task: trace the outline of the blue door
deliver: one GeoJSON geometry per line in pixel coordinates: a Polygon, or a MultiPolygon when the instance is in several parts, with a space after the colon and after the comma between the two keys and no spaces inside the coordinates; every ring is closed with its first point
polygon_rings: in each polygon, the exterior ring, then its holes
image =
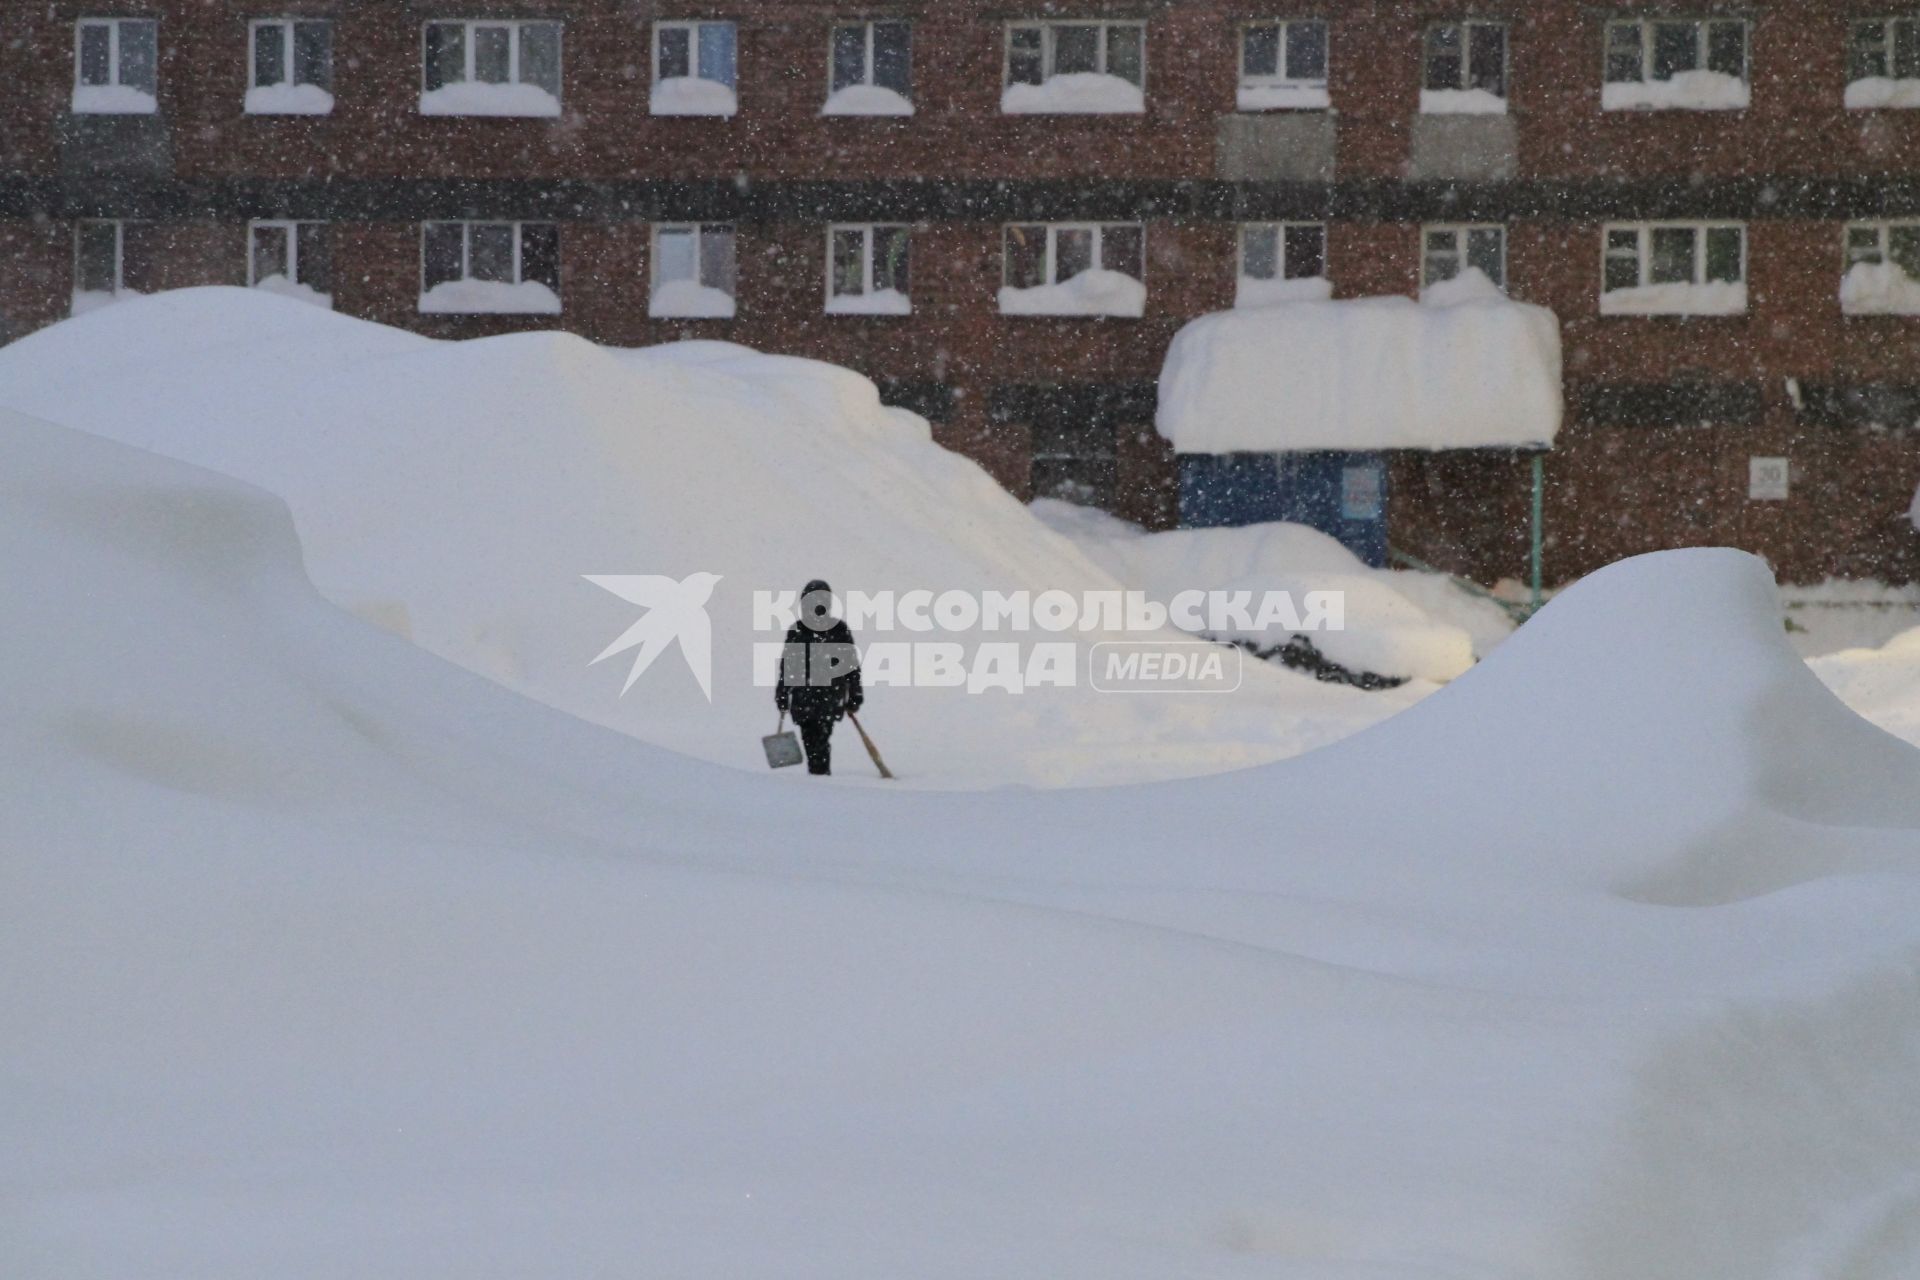
{"type": "Polygon", "coordinates": [[[1181,455],[1181,525],[1188,528],[1236,526],[1275,521],[1302,523],[1334,537],[1370,566],[1383,567],[1387,564],[1387,472],[1385,455],[1375,452],[1329,451],[1322,452],[1271,454],[1181,455]]]}

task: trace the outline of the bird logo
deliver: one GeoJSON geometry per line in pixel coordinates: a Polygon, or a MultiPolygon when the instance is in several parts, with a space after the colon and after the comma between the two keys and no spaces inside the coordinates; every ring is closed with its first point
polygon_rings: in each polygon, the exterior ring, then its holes
{"type": "Polygon", "coordinates": [[[683,657],[707,699],[711,703],[711,624],[705,608],[721,575],[698,571],[679,581],[663,575],[583,575],[587,581],[645,610],[642,616],[589,664],[594,665],[612,656],[637,647],[633,663],[620,694],[624,695],[662,652],[677,641],[683,657]]]}

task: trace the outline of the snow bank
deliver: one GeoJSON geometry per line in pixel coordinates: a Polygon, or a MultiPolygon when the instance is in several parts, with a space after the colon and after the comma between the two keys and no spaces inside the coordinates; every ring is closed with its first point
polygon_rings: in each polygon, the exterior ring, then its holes
{"type": "Polygon", "coordinates": [[[1326,301],[1332,298],[1332,282],[1324,277],[1285,279],[1263,279],[1242,275],[1237,279],[1235,307],[1239,308],[1260,307],[1307,301],[1326,301]]]}
{"type": "Polygon", "coordinates": [[[1123,273],[1102,269],[1091,269],[1082,272],[1064,283],[1023,288],[1002,287],[999,293],[1000,311],[1007,315],[1034,316],[1105,316],[1137,318],[1145,313],[1146,288],[1143,283],[1123,273]]]}
{"type": "Polygon", "coordinates": [[[121,301],[144,296],[134,290],[76,290],[72,295],[70,315],[76,318],[121,301]]]}
{"type": "Polygon", "coordinates": [[[1346,449],[1513,447],[1551,444],[1562,421],[1558,320],[1546,309],[1500,299],[1436,308],[1400,298],[1376,298],[1232,311],[1199,318],[1176,335],[1161,373],[1158,428],[1180,453],[1346,449]]]}
{"type": "MultiPolygon", "coordinates": [[[[538,707],[354,622],[311,595],[283,509],[256,491],[136,450],[10,421],[0,431],[0,559],[22,613],[0,658],[0,1078],[0,1273],[122,1280],[632,1274],[814,1280],[922,1276],[1219,1277],[1786,1280],[1911,1276],[1920,1265],[1910,1207],[1919,1160],[1920,757],[1844,712],[1785,650],[1765,569],[1734,552],[1679,552],[1616,566],[1570,589],[1483,665],[1400,718],[1298,762],[1188,783],[993,796],[882,792],[707,768],[538,707]]],[[[448,347],[341,327],[413,376],[448,347]]],[[[744,363],[712,349],[684,354],[683,368],[744,363]]],[[[696,434],[722,450],[733,429],[715,417],[696,434]]],[[[982,512],[950,483],[942,514],[982,512]]],[[[441,453],[464,481],[482,457],[441,453]]],[[[522,539],[541,524],[494,511],[522,539]]]]}
{"type": "Polygon", "coordinates": [[[76,85],[72,91],[71,108],[75,113],[90,114],[154,114],[158,112],[157,97],[153,94],[130,86],[118,85],[76,85]]]}
{"type": "Polygon", "coordinates": [[[1427,285],[1420,295],[1420,302],[1427,307],[1451,307],[1468,303],[1497,302],[1505,299],[1504,291],[1480,268],[1468,267],[1452,278],[1427,285]]]}
{"type": "Polygon", "coordinates": [[[1508,99],[1485,89],[1447,89],[1439,90],[1422,88],[1420,99],[1421,114],[1453,115],[1471,115],[1508,114],[1508,99]]]}
{"type": "Polygon", "coordinates": [[[655,81],[650,94],[650,113],[657,116],[699,116],[732,117],[738,113],[738,100],[734,88],[720,82],[697,77],[684,76],[663,78],[655,81]]]}
{"type": "Polygon", "coordinates": [[[1244,112],[1276,110],[1324,110],[1331,106],[1330,93],[1325,85],[1290,84],[1251,84],[1241,83],[1237,95],[1237,109],[1244,112]]]}
{"type": "Polygon", "coordinates": [[[322,88],[313,84],[277,85],[251,87],[245,95],[243,110],[247,114],[277,114],[320,115],[331,114],[335,105],[334,95],[322,88]]]}
{"type": "Polygon", "coordinates": [[[1745,283],[1712,282],[1703,284],[1670,283],[1606,290],[1601,294],[1600,311],[1602,315],[1692,315],[1707,316],[1744,314],[1748,307],[1748,291],[1745,283]]]}
{"type": "Polygon", "coordinates": [[[650,297],[649,314],[655,318],[710,318],[731,319],[736,313],[735,297],[725,291],[690,280],[679,280],[656,285],[650,297]]]}
{"type": "Polygon", "coordinates": [[[911,298],[897,290],[887,289],[860,295],[841,295],[830,297],[825,305],[825,313],[837,315],[900,316],[912,314],[911,298]]]}
{"type": "Polygon", "coordinates": [[[1920,315],[1920,282],[1907,275],[1898,263],[1890,262],[1876,264],[1863,262],[1852,265],[1842,280],[1840,295],[1843,313],[1854,315],[1920,315]]]}
{"type": "Polygon", "coordinates": [[[443,282],[420,295],[419,310],[424,314],[513,314],[558,315],[562,309],[560,297],[547,285],[532,280],[518,283],[464,279],[443,282]]]}
{"type": "Polygon", "coordinates": [[[465,81],[421,93],[419,104],[421,114],[429,116],[532,117],[558,117],[562,112],[559,98],[541,86],[532,84],[502,84],[465,81]]]}
{"type": "Polygon", "coordinates": [[[1877,109],[1905,109],[1920,108],[1920,79],[1897,79],[1885,77],[1869,77],[1849,82],[1845,91],[1845,107],[1856,110],[1877,109]]]}
{"type": "Polygon", "coordinates": [[[256,281],[253,288],[283,297],[330,309],[334,306],[331,294],[323,294],[308,285],[291,281],[284,274],[276,273],[256,281]]]}
{"type": "Polygon", "coordinates": [[[1920,627],[1911,627],[1874,648],[1847,648],[1808,659],[1810,668],[1843,702],[1878,726],[1908,742],[1920,746],[1920,627]]]}
{"type": "Polygon", "coordinates": [[[821,114],[828,116],[905,117],[914,115],[914,103],[893,89],[874,85],[850,85],[832,93],[823,105],[821,114]]]}
{"type": "Polygon", "coordinates": [[[1139,114],[1145,111],[1143,90],[1124,78],[1104,73],[1076,72],[1052,76],[1040,85],[1020,83],[1010,84],[1004,89],[1001,102],[1004,114],[1139,114]]]}
{"type": "Polygon", "coordinates": [[[1746,80],[1727,73],[1708,70],[1678,72],[1669,79],[1640,82],[1610,82],[1603,85],[1602,110],[1663,109],[1694,110],[1723,110],[1746,109],[1750,104],[1750,86],[1746,80]]]}

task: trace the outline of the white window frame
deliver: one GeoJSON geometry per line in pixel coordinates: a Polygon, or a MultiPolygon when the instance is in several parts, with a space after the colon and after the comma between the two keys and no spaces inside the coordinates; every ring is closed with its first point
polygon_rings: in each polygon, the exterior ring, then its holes
{"type": "MultiPolygon", "coordinates": [[[[247,240],[248,288],[258,287],[259,281],[255,269],[254,234],[257,229],[266,228],[281,229],[287,231],[287,253],[286,274],[289,281],[295,284],[305,284],[299,273],[299,229],[303,227],[325,227],[329,224],[317,219],[254,219],[247,223],[247,240]]],[[[422,277],[424,281],[424,227],[423,223],[422,277]]]]}
{"type": "MultiPolygon", "coordinates": [[[[109,16],[105,17],[79,17],[74,22],[73,49],[73,87],[76,91],[91,88],[131,88],[121,81],[121,33],[124,26],[131,24],[146,24],[154,29],[155,62],[153,96],[158,97],[160,47],[158,18],[143,16],[109,16]],[[88,27],[106,27],[109,32],[109,78],[105,86],[86,85],[82,79],[83,33],[88,27]]],[[[150,91],[141,87],[135,91],[145,93],[150,91]]]]}
{"type": "Polygon", "coordinates": [[[1492,282],[1505,293],[1508,288],[1508,228],[1504,223],[1473,222],[1469,223],[1433,223],[1423,225],[1421,231],[1421,289],[1423,293],[1441,281],[1429,281],[1427,267],[1433,252],[1430,246],[1431,237],[1437,233],[1453,233],[1458,237],[1456,251],[1459,267],[1452,279],[1457,279],[1471,264],[1466,240],[1473,232],[1496,232],[1499,238],[1500,254],[1500,278],[1492,282]]]}
{"type": "Polygon", "coordinates": [[[1488,18],[1455,18],[1428,22],[1421,28],[1420,65],[1420,87],[1423,92],[1465,92],[1472,88],[1472,30],[1479,28],[1495,29],[1502,33],[1501,98],[1510,101],[1512,82],[1512,39],[1511,24],[1504,19],[1488,18]],[[1433,31],[1447,27],[1458,27],[1461,35],[1460,74],[1458,82],[1452,85],[1433,86],[1427,83],[1430,67],[1428,45],[1433,31]]]}
{"type": "Polygon", "coordinates": [[[1057,278],[1058,265],[1057,242],[1061,232],[1088,231],[1093,233],[1093,258],[1087,270],[1104,270],[1105,240],[1108,229],[1123,228],[1139,231],[1141,241],[1141,274],[1137,278],[1144,287],[1147,272],[1146,227],[1145,222],[1124,220],[1103,222],[1075,221],[1051,222],[1035,220],[1007,222],[1002,226],[1002,287],[1020,288],[1031,287],[1051,287],[1064,283],[1057,278]],[[1045,279],[1037,286],[1013,286],[1006,283],[1006,248],[1008,230],[1018,226],[1044,226],[1047,231],[1045,250],[1045,279]]]}
{"type": "MultiPolygon", "coordinates": [[[[1607,269],[1610,262],[1624,255],[1610,248],[1609,241],[1616,232],[1632,231],[1637,234],[1635,253],[1638,283],[1631,289],[1643,289],[1655,286],[1689,284],[1694,287],[1731,283],[1748,288],[1750,267],[1750,238],[1747,223],[1731,220],[1682,220],[1628,221],[1603,223],[1600,236],[1600,304],[1603,315],[1607,313],[1606,300],[1610,294],[1625,293],[1626,289],[1608,289],[1607,269]],[[1657,230],[1689,229],[1695,234],[1694,279],[1689,282],[1656,282],[1651,279],[1653,264],[1652,236],[1657,230]],[[1737,230],[1740,243],[1740,266],[1737,280],[1730,282],[1709,280],[1708,232],[1727,229],[1737,230]]],[[[1628,311],[1620,314],[1660,314],[1628,311]]]]}
{"type": "Polygon", "coordinates": [[[1688,24],[1695,28],[1696,70],[1707,70],[1711,49],[1711,28],[1717,24],[1738,24],[1742,34],[1742,72],[1739,80],[1752,87],[1752,30],[1750,21],[1742,17],[1674,14],[1607,19],[1602,40],[1602,84],[1616,83],[1649,85],[1672,82],[1654,78],[1655,46],[1653,30],[1656,26],[1688,24]],[[1609,78],[1613,49],[1613,31],[1630,27],[1639,28],[1641,64],[1639,79],[1630,81],[1614,81],[1609,78]]]}
{"type": "Polygon", "coordinates": [[[710,83],[721,84],[738,94],[740,48],[738,23],[731,19],[677,19],[654,21],[651,40],[652,83],[657,84],[664,78],[660,75],[661,35],[668,30],[683,30],[689,32],[689,61],[687,78],[705,80],[710,83]],[[731,28],[733,32],[733,80],[729,81],[712,80],[700,74],[699,43],[699,29],[709,26],[731,28]]]}
{"type": "Polygon", "coordinates": [[[1876,235],[1876,261],[1882,264],[1891,261],[1891,234],[1896,229],[1920,231],[1920,219],[1891,218],[1887,219],[1856,219],[1844,225],[1842,237],[1843,273],[1866,259],[1856,257],[1852,244],[1854,233],[1862,231],[1873,231],[1876,235]]]}
{"type": "Polygon", "coordinates": [[[1148,75],[1147,22],[1137,19],[1093,19],[1028,19],[1009,21],[1005,25],[1002,65],[1002,91],[1015,83],[1011,75],[1014,33],[1019,30],[1038,29],[1042,34],[1042,85],[1056,77],[1057,34],[1062,29],[1078,27],[1094,28],[1099,31],[1097,74],[1108,74],[1110,30],[1121,27],[1136,29],[1140,34],[1140,78],[1135,87],[1145,92],[1148,75]]]}
{"type": "Polygon", "coordinates": [[[103,291],[82,289],[83,276],[81,264],[83,232],[87,226],[111,226],[114,231],[114,262],[112,288],[107,291],[111,296],[118,297],[127,292],[125,281],[126,251],[126,234],[130,219],[90,218],[77,221],[75,225],[73,247],[72,294],[77,297],[83,292],[96,293],[103,291]]]}
{"type": "Polygon", "coordinates": [[[704,242],[710,230],[724,228],[732,235],[734,242],[734,264],[735,278],[732,289],[722,290],[738,304],[739,244],[738,223],[716,221],[712,222],[666,222],[652,224],[649,236],[649,299],[665,283],[673,282],[661,280],[659,242],[662,232],[690,231],[694,234],[693,243],[695,272],[694,283],[719,290],[719,285],[708,285],[699,276],[705,260],[704,242]]]}
{"type": "Polygon", "coordinates": [[[440,88],[450,88],[457,84],[477,85],[495,83],[479,81],[475,75],[477,52],[476,31],[501,27],[510,33],[508,79],[502,84],[516,86],[528,83],[521,78],[521,50],[523,30],[531,26],[552,26],[558,29],[556,56],[557,87],[550,89],[544,85],[532,86],[550,92],[558,100],[564,87],[566,50],[565,23],[557,18],[466,18],[449,17],[425,19],[421,29],[420,91],[423,95],[433,91],[427,84],[430,53],[429,32],[435,26],[460,26],[465,28],[462,51],[464,59],[461,80],[448,82],[440,88]]]}
{"type": "MultiPolygon", "coordinates": [[[[529,282],[524,278],[523,255],[523,229],[529,225],[557,225],[553,219],[433,218],[421,221],[419,235],[420,242],[419,267],[420,292],[424,297],[431,289],[426,280],[427,262],[427,234],[430,227],[440,225],[458,225],[463,228],[462,241],[461,274],[455,280],[463,282],[476,280],[471,271],[473,228],[485,226],[507,226],[512,228],[513,252],[513,280],[505,282],[516,286],[529,282]]],[[[531,282],[546,285],[545,281],[531,282]]]]}
{"type": "Polygon", "coordinates": [[[1329,249],[1329,227],[1325,221],[1297,220],[1274,221],[1268,220],[1257,220],[1239,223],[1236,235],[1236,279],[1266,279],[1248,276],[1246,266],[1246,241],[1249,232],[1271,229],[1275,234],[1275,274],[1271,279],[1275,281],[1327,278],[1329,249]],[[1286,232],[1290,229],[1313,228],[1321,233],[1321,271],[1318,276],[1291,276],[1286,275],[1287,261],[1286,232]]]}
{"type": "Polygon", "coordinates": [[[872,297],[875,293],[873,273],[876,232],[884,230],[901,230],[908,234],[909,276],[907,297],[911,298],[911,223],[835,223],[828,226],[826,236],[825,302],[829,311],[837,299],[872,297]],[[838,236],[856,232],[862,236],[862,289],[858,294],[835,293],[835,241],[838,236]]]}
{"type": "Polygon", "coordinates": [[[1899,28],[1904,26],[1912,29],[1915,42],[1920,44],[1920,14],[1908,13],[1883,16],[1865,15],[1854,16],[1849,20],[1847,51],[1847,83],[1851,85],[1875,78],[1885,78],[1897,82],[1914,80],[1920,76],[1900,76],[1898,72],[1899,28]],[[1853,63],[1855,55],[1865,44],[1862,38],[1863,28],[1879,24],[1884,30],[1879,42],[1879,52],[1885,59],[1887,68],[1884,77],[1855,76],[1853,63]]]}
{"type": "MultiPolygon", "coordinates": [[[[248,27],[248,88],[296,87],[304,82],[293,80],[295,61],[295,26],[301,22],[332,26],[332,18],[296,16],[252,19],[248,27]],[[258,31],[266,27],[281,28],[283,65],[286,69],[287,78],[272,85],[259,84],[257,72],[258,31]]],[[[331,92],[331,86],[317,86],[331,92]]],[[[423,84],[425,71],[423,54],[423,84]]]]}
{"type": "Polygon", "coordinates": [[[829,95],[838,91],[834,86],[834,64],[835,42],[841,30],[858,28],[863,31],[864,49],[863,78],[852,85],[841,86],[841,88],[860,87],[887,88],[893,92],[901,92],[888,86],[880,86],[875,79],[875,42],[877,26],[884,24],[908,27],[909,92],[902,95],[912,100],[912,35],[913,21],[905,17],[844,20],[832,22],[827,51],[827,82],[829,95]]]}
{"type": "Polygon", "coordinates": [[[1325,91],[1328,86],[1331,68],[1331,21],[1325,18],[1297,17],[1250,20],[1240,25],[1238,43],[1238,83],[1242,89],[1282,88],[1325,91]],[[1290,31],[1297,26],[1317,26],[1323,29],[1325,42],[1323,75],[1316,79],[1293,78],[1286,74],[1287,50],[1290,31]],[[1246,48],[1248,34],[1255,29],[1277,29],[1277,50],[1276,73],[1271,76],[1250,76],[1246,70],[1246,48]]]}

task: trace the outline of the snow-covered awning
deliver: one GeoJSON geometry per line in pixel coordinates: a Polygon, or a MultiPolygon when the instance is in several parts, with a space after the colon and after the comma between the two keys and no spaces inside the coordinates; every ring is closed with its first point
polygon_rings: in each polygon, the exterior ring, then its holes
{"type": "Polygon", "coordinates": [[[1212,314],[1193,321],[1175,337],[1160,378],[1158,429],[1181,454],[1550,446],[1562,422],[1561,346],[1557,317],[1545,308],[1513,302],[1491,292],[1443,290],[1438,299],[1379,298],[1295,303],[1212,314]]]}

